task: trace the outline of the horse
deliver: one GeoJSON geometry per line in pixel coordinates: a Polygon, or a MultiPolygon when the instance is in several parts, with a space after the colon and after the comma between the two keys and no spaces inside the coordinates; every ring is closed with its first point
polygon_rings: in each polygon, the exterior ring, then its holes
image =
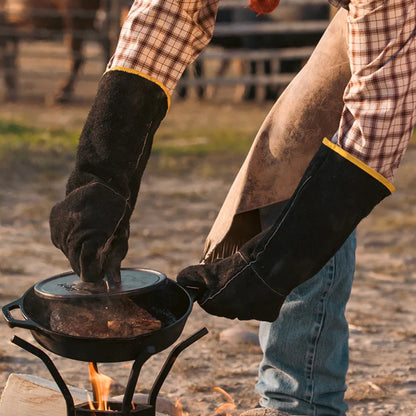
{"type": "MultiPolygon", "coordinates": [[[[285,7],[281,6],[271,15],[263,15],[257,16],[252,10],[233,4],[229,5],[225,4],[219,6],[216,23],[222,25],[233,23],[248,24],[265,22],[279,24],[279,22],[299,20],[329,20],[329,6],[324,3],[305,5],[294,3],[285,7]]],[[[298,34],[294,33],[286,34],[253,34],[247,35],[243,34],[222,36],[217,36],[215,31],[210,46],[220,47],[225,52],[235,50],[244,50],[248,51],[262,49],[267,50],[302,47],[307,46],[315,46],[321,37],[321,33],[307,34],[298,34]]],[[[272,61],[267,59],[262,62],[251,61],[247,59],[240,59],[234,60],[227,58],[225,53],[225,58],[221,60],[219,67],[214,76],[220,78],[224,77],[234,63],[234,71],[238,77],[260,74],[271,74],[275,72],[272,61]]],[[[249,84],[235,87],[234,100],[256,100],[258,86],[249,84]]],[[[280,62],[279,72],[284,73],[297,73],[305,63],[305,59],[297,58],[280,62]]],[[[198,98],[213,98],[221,87],[215,86],[198,86],[196,89],[198,98]]],[[[264,100],[276,100],[281,91],[281,87],[266,84],[264,94],[264,100]]],[[[206,72],[203,59],[198,58],[191,69],[195,78],[203,78],[206,72]]],[[[180,98],[187,98],[189,88],[185,85],[180,84],[177,93],[180,98]]],[[[183,79],[188,78],[191,71],[187,69],[183,75],[183,79]]]]}
{"type": "MultiPolygon", "coordinates": [[[[96,16],[98,11],[108,6],[108,0],[82,0],[0,0],[0,62],[4,68],[6,89],[5,100],[17,100],[17,64],[18,44],[21,39],[61,39],[65,36],[70,52],[70,58],[71,62],[69,75],[62,81],[58,92],[55,98],[55,102],[64,103],[72,100],[76,79],[85,60],[83,52],[83,47],[86,33],[95,29],[96,16]]],[[[109,34],[104,32],[99,38],[104,54],[105,63],[109,61],[111,44],[109,34]]]]}

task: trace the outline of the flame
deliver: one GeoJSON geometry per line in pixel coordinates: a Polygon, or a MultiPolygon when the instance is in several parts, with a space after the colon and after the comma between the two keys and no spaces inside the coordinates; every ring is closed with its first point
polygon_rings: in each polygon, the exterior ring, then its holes
{"type": "Polygon", "coordinates": [[[213,390],[218,392],[224,395],[227,400],[227,402],[220,406],[215,410],[215,414],[217,415],[232,416],[232,413],[229,412],[236,409],[236,405],[233,399],[232,398],[226,391],[219,387],[214,387],[213,390]]]}
{"type": "MultiPolygon", "coordinates": [[[[219,406],[215,411],[215,415],[226,416],[233,416],[233,410],[238,409],[232,397],[226,391],[219,387],[214,387],[213,390],[222,394],[226,398],[227,402],[219,406]]],[[[180,399],[176,399],[175,404],[176,412],[176,416],[189,416],[189,412],[184,412],[180,399]]]]}
{"type": "Polygon", "coordinates": [[[89,367],[90,381],[91,381],[95,399],[99,407],[95,408],[94,403],[88,397],[89,406],[91,410],[104,411],[111,410],[108,406],[108,399],[110,391],[110,387],[113,381],[113,379],[103,374],[98,372],[92,362],[90,362],[89,367]]]}
{"type": "Polygon", "coordinates": [[[177,416],[189,416],[189,414],[188,412],[184,412],[183,409],[182,405],[180,401],[180,399],[176,399],[175,403],[176,415],[177,416]]]}

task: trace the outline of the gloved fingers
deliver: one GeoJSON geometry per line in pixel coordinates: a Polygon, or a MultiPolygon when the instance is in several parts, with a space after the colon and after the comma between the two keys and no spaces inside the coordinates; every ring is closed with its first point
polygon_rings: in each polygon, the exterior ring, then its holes
{"type": "Polygon", "coordinates": [[[118,262],[118,264],[115,264],[110,267],[107,267],[105,272],[105,276],[110,287],[116,287],[120,285],[121,283],[121,262],[118,262]]]}
{"type": "Polygon", "coordinates": [[[202,276],[199,272],[202,266],[198,265],[196,266],[190,266],[184,269],[178,274],[177,279],[178,284],[184,288],[191,296],[195,300],[201,302],[207,296],[208,292],[208,287],[206,282],[202,276]]]}
{"type": "Polygon", "coordinates": [[[120,269],[120,265],[127,252],[129,232],[130,209],[125,199],[119,194],[114,192],[107,185],[96,182],[79,188],[68,194],[66,198],[52,208],[50,219],[51,238],[53,242],[68,258],[73,269],[84,281],[95,282],[103,279],[107,271],[117,278],[115,270],[120,269]]]}
{"type": "Polygon", "coordinates": [[[116,238],[112,238],[111,244],[106,243],[105,249],[102,254],[102,258],[103,270],[108,282],[110,286],[118,286],[121,282],[121,263],[127,253],[128,249],[128,230],[123,229],[116,238]]]}
{"type": "Polygon", "coordinates": [[[124,259],[128,251],[129,227],[129,217],[125,214],[118,224],[113,234],[109,237],[104,245],[101,254],[100,252],[104,273],[110,283],[119,284],[121,281],[120,269],[122,260],[124,259]]]}
{"type": "Polygon", "coordinates": [[[51,240],[56,247],[62,250],[68,258],[68,253],[66,241],[69,233],[69,223],[64,219],[69,218],[70,215],[65,205],[65,200],[56,204],[52,207],[49,220],[51,240]]]}
{"type": "Polygon", "coordinates": [[[103,243],[92,239],[84,242],[80,251],[79,260],[80,268],[81,272],[80,277],[83,281],[94,282],[100,281],[106,276],[110,285],[118,285],[121,281],[121,275],[120,273],[121,263],[127,252],[128,247],[126,234],[123,232],[121,238],[113,239],[111,245],[105,244],[106,250],[102,250],[103,243]]]}
{"type": "Polygon", "coordinates": [[[273,291],[260,279],[254,274],[244,261],[236,262],[240,256],[236,256],[236,259],[229,258],[213,263],[190,266],[181,271],[177,278],[178,283],[185,288],[193,287],[198,290],[197,300],[200,306],[207,312],[214,315],[231,319],[249,320],[253,319],[272,322],[276,319],[285,297],[279,295],[273,291]],[[232,275],[226,275],[232,271],[232,275]]]}
{"type": "Polygon", "coordinates": [[[102,264],[100,259],[99,252],[100,245],[97,241],[93,240],[87,240],[82,243],[81,249],[79,253],[78,263],[80,267],[80,273],[79,275],[81,279],[86,282],[98,282],[103,279],[104,275],[102,264]]]}

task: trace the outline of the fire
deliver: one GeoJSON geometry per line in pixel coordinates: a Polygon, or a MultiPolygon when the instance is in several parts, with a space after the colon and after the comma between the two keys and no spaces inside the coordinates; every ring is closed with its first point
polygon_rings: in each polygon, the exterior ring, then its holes
{"type": "Polygon", "coordinates": [[[111,410],[108,406],[108,399],[110,391],[110,387],[113,381],[113,379],[99,372],[98,371],[93,363],[89,362],[89,368],[90,380],[93,388],[94,398],[98,405],[96,409],[93,403],[90,399],[88,400],[89,406],[91,410],[104,411],[111,410]]]}
{"type": "Polygon", "coordinates": [[[232,416],[232,413],[229,412],[236,409],[236,405],[233,399],[232,398],[226,391],[219,387],[214,387],[213,390],[218,392],[224,395],[227,400],[227,402],[220,406],[215,410],[215,414],[217,415],[232,416]]]}
{"type": "Polygon", "coordinates": [[[188,412],[184,412],[183,409],[182,405],[180,401],[180,399],[176,399],[175,404],[176,412],[176,416],[189,416],[189,414],[188,412]]]}
{"type": "MultiPolygon", "coordinates": [[[[226,398],[227,402],[219,406],[215,411],[215,415],[228,416],[232,416],[234,412],[231,412],[237,408],[235,403],[231,396],[223,389],[219,387],[214,387],[213,390],[222,394],[226,398]]],[[[175,407],[177,412],[176,415],[179,416],[189,416],[189,413],[183,411],[183,408],[179,398],[175,403],[175,407]]]]}

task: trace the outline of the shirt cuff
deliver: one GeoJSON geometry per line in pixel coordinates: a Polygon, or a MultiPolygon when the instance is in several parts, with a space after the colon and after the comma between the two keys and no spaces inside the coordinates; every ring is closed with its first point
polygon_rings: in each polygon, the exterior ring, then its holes
{"type": "Polygon", "coordinates": [[[172,0],[136,0],[133,5],[122,28],[117,48],[106,69],[119,68],[130,69],[147,76],[163,85],[170,94],[174,91],[177,83],[186,67],[195,60],[212,38],[219,0],[190,0],[186,1],[172,0]]]}

